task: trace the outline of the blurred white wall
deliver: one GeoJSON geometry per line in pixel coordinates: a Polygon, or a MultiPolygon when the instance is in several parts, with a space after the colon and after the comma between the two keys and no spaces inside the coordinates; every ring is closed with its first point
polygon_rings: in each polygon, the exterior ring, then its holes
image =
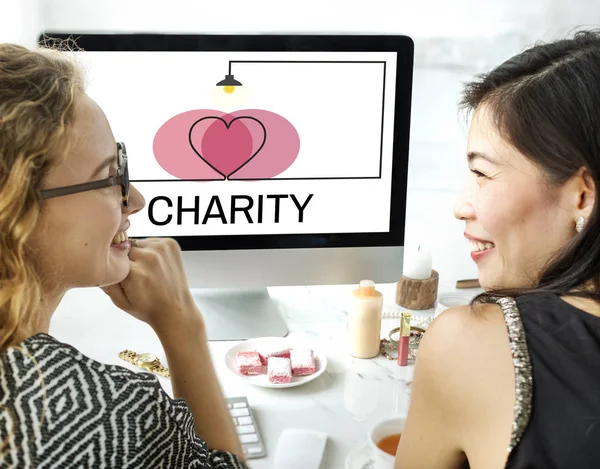
{"type": "Polygon", "coordinates": [[[306,0],[302,2],[282,2],[278,0],[230,0],[226,2],[189,0],[41,0],[45,25],[48,30],[197,32],[332,32],[356,32],[403,33],[417,39],[420,46],[417,51],[418,62],[434,65],[491,62],[514,52],[519,46],[537,39],[553,37],[577,26],[600,22],[600,3],[596,0],[379,0],[306,0]]]}
{"type": "Polygon", "coordinates": [[[28,45],[35,45],[39,35],[43,29],[42,6],[42,0],[0,0],[0,43],[5,42],[10,42],[28,45]]]}

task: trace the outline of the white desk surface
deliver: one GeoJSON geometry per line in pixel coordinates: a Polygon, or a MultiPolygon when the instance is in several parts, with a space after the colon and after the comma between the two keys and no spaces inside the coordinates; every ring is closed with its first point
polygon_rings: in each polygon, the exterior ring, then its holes
{"type": "MultiPolygon", "coordinates": [[[[255,413],[267,450],[267,458],[250,460],[249,464],[252,469],[270,469],[274,452],[281,431],[289,427],[317,429],[326,432],[329,436],[321,469],[344,469],[347,454],[366,442],[367,431],[378,420],[406,414],[410,395],[405,383],[413,378],[413,366],[402,367],[382,356],[368,360],[355,359],[347,354],[345,344],[346,320],[345,305],[353,286],[321,286],[316,287],[278,287],[269,289],[271,296],[276,302],[290,330],[290,337],[305,337],[317,346],[328,356],[328,366],[326,372],[315,380],[299,387],[283,389],[270,389],[253,386],[230,372],[224,365],[225,352],[237,342],[211,342],[210,347],[222,389],[227,397],[246,395],[255,413]]],[[[68,292],[53,318],[49,333],[59,340],[69,343],[88,356],[103,363],[120,365],[138,371],[136,367],[120,360],[116,354],[123,349],[153,353],[165,362],[165,356],[159,341],[150,327],[116,308],[100,289],[80,289],[68,292]]],[[[377,286],[384,295],[384,311],[400,309],[394,303],[395,283],[377,286]]],[[[382,319],[382,337],[386,337],[391,329],[399,325],[399,319],[382,319]]],[[[172,393],[169,380],[159,378],[168,394],[172,393]]],[[[439,293],[455,290],[440,285],[439,293]]],[[[433,314],[433,309],[418,314],[433,314]]]]}

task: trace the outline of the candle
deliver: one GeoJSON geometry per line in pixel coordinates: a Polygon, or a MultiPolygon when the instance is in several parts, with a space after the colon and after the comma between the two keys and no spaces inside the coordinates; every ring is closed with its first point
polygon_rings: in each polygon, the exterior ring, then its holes
{"type": "Polygon", "coordinates": [[[405,258],[403,271],[403,275],[408,278],[418,280],[430,279],[432,272],[432,257],[430,251],[423,249],[419,246],[418,251],[410,252],[405,258]]]}

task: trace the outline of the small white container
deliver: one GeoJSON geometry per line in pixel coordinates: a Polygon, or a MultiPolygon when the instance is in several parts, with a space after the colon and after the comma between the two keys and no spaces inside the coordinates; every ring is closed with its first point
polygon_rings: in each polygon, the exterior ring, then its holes
{"type": "Polygon", "coordinates": [[[443,293],[439,295],[436,302],[435,307],[434,317],[436,317],[448,308],[457,306],[468,305],[474,296],[477,296],[474,294],[469,294],[461,292],[449,292],[447,293],[443,293]]]}

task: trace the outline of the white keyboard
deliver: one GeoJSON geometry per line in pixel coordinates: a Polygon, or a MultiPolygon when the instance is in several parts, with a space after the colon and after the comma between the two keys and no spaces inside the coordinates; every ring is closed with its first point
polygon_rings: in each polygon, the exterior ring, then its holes
{"type": "Polygon", "coordinates": [[[248,459],[262,458],[266,456],[266,451],[253,414],[246,397],[227,398],[228,406],[235,425],[241,443],[245,454],[248,459]]]}

